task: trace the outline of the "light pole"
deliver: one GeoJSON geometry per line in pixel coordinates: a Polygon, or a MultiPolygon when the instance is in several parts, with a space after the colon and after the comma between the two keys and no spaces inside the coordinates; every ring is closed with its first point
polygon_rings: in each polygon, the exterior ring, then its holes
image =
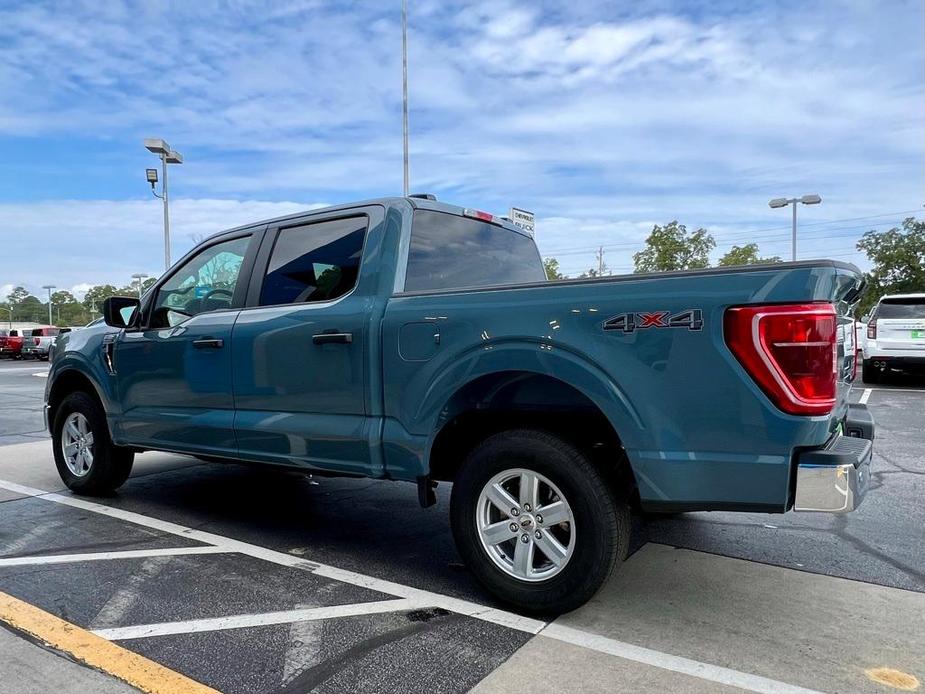
{"type": "Polygon", "coordinates": [[[141,298],[143,284],[143,280],[149,277],[149,275],[142,273],[136,273],[132,275],[133,280],[137,280],[138,286],[138,298],[141,298]]]}
{"type": "Polygon", "coordinates": [[[408,97],[407,68],[407,0],[402,0],[401,15],[402,39],[402,84],[403,106],[403,195],[407,197],[409,194],[410,185],[409,164],[409,152],[408,97]]]}
{"type": "Polygon", "coordinates": [[[164,140],[156,138],[145,138],[144,145],[149,151],[158,155],[162,164],[162,194],[158,195],[154,189],[157,182],[157,169],[146,169],[146,179],[151,185],[153,195],[163,200],[164,232],[165,270],[170,268],[169,204],[168,200],[167,169],[167,164],[183,164],[182,154],[172,150],[164,140]]]}
{"type": "Polygon", "coordinates": [[[57,287],[54,285],[43,285],[42,288],[48,290],[48,324],[49,326],[53,325],[52,314],[52,309],[51,290],[57,287]]]}
{"type": "Polygon", "coordinates": [[[819,204],[822,200],[818,194],[808,194],[798,198],[777,198],[769,201],[769,207],[773,209],[785,207],[792,204],[792,261],[796,260],[797,217],[797,203],[801,203],[807,205],[819,204]]]}

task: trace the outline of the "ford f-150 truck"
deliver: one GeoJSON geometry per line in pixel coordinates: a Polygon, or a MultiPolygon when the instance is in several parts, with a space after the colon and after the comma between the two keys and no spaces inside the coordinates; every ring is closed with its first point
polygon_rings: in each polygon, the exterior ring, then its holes
{"type": "Polygon", "coordinates": [[[339,206],[237,228],[209,238],[176,263],[142,298],[111,298],[104,306],[105,323],[61,336],[47,381],[46,410],[58,471],[70,490],[83,494],[110,493],[128,478],[136,451],[171,451],[209,459],[287,466],[313,473],[415,482],[421,506],[434,504],[436,483],[451,482],[450,521],[459,552],[472,572],[497,596],[525,610],[570,610],[590,598],[628,552],[631,513],[721,509],[781,513],[789,510],[843,512],[856,508],[867,489],[874,425],[865,408],[847,404],[855,367],[850,312],[864,284],[857,267],[828,260],[549,282],[532,235],[491,214],[413,196],[339,206]]]}

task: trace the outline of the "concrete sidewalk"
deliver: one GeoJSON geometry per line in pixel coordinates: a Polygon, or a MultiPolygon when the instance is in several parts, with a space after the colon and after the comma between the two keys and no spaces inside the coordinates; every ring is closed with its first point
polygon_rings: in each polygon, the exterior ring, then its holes
{"type": "Polygon", "coordinates": [[[66,692],[70,694],[131,694],[139,691],[116,679],[42,647],[13,632],[0,627],[0,694],[47,694],[51,692],[66,692]]]}
{"type": "Polygon", "coordinates": [[[706,664],[705,675],[713,665],[815,692],[897,692],[870,679],[865,671],[885,667],[925,680],[925,594],[659,545],[649,544],[633,555],[616,576],[589,604],[557,620],[549,629],[562,626],[602,636],[624,644],[652,649],[661,668],[540,636],[533,639],[475,689],[482,694],[519,691],[706,692],[742,691],[720,685],[721,677],[709,682],[671,671],[672,655],[706,664]]]}

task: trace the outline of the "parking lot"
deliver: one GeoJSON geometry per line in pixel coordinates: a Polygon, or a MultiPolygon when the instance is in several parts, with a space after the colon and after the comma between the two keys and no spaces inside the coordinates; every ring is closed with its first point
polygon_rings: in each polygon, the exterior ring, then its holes
{"type": "Polygon", "coordinates": [[[176,691],[271,692],[514,692],[527,691],[698,692],[907,692],[925,674],[925,381],[855,387],[853,399],[866,401],[878,422],[872,489],[859,511],[848,515],[693,513],[671,518],[637,519],[634,552],[618,574],[589,605],[549,621],[519,615],[492,601],[459,561],[448,525],[449,488],[440,485],[437,506],[422,511],[414,486],[364,480],[313,479],[300,474],[205,462],[156,452],[137,456],[132,478],[111,498],[88,500],[62,490],[41,419],[44,364],[0,362],[0,612],[12,630],[0,633],[10,663],[0,665],[0,691],[47,691],[62,681],[68,691],[133,691],[119,680],[53,655],[32,634],[41,629],[80,641],[90,655],[104,654],[104,670],[144,688],[144,681],[175,682],[176,691]]]}

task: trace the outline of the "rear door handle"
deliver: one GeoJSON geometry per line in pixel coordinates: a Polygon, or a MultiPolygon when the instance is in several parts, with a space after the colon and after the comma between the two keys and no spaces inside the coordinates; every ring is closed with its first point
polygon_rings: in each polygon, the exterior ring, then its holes
{"type": "Polygon", "coordinates": [[[198,349],[212,348],[215,349],[223,347],[223,339],[211,338],[203,338],[192,341],[193,346],[198,349]]]}
{"type": "Polygon", "coordinates": [[[351,344],[353,338],[352,333],[336,332],[325,332],[313,335],[313,343],[317,345],[332,344],[351,344]]]}

